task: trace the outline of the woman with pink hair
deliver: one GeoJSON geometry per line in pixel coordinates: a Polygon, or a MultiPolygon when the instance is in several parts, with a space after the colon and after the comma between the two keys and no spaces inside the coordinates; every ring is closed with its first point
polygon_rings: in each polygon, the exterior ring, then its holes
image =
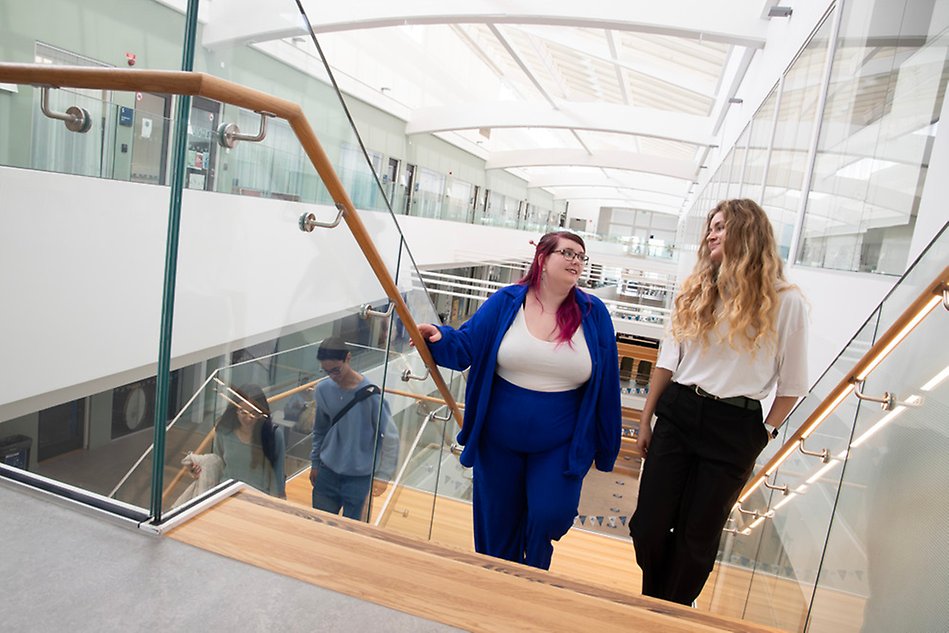
{"type": "Polygon", "coordinates": [[[550,568],[554,540],[559,540],[569,529],[577,512],[583,477],[594,463],[599,470],[611,471],[621,442],[621,414],[617,348],[611,318],[601,300],[575,287],[588,259],[583,240],[573,233],[562,231],[545,234],[537,244],[529,273],[516,284],[497,290],[460,329],[429,324],[419,326],[438,364],[458,371],[468,369],[464,423],[457,441],[465,446],[459,461],[473,470],[474,545],[478,552],[544,569],[550,568]]]}

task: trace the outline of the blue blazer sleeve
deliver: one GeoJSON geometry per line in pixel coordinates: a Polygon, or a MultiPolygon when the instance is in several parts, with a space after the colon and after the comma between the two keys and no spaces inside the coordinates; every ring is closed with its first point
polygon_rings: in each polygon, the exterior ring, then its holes
{"type": "Polygon", "coordinates": [[[503,305],[502,292],[496,292],[463,324],[457,329],[444,325],[437,327],[443,336],[438,342],[428,344],[437,365],[458,371],[463,371],[471,366],[473,362],[478,360],[477,356],[486,354],[491,335],[497,322],[499,312],[503,305]]]}
{"type": "Polygon", "coordinates": [[[622,431],[622,420],[618,353],[615,334],[610,315],[604,304],[597,299],[593,303],[597,315],[598,325],[597,329],[598,337],[599,356],[602,360],[602,380],[598,394],[595,431],[596,435],[596,449],[594,455],[596,469],[607,472],[612,470],[621,445],[622,431]]]}

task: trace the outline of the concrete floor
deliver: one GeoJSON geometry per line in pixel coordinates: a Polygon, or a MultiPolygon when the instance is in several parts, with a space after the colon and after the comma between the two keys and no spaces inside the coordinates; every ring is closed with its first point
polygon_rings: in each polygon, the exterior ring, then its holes
{"type": "Polygon", "coordinates": [[[102,633],[148,630],[243,633],[253,631],[300,631],[353,632],[357,631],[438,632],[458,630],[292,579],[69,508],[18,489],[15,484],[0,480],[0,620],[3,630],[20,632],[83,631],[102,633]]]}

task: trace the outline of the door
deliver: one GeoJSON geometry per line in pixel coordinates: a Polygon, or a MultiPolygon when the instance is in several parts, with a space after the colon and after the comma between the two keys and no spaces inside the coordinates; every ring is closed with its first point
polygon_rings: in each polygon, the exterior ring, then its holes
{"type": "Polygon", "coordinates": [[[130,181],[135,182],[166,185],[166,168],[168,153],[169,125],[171,106],[171,95],[144,93],[137,93],[131,145],[131,164],[130,181]]]}
{"type": "Polygon", "coordinates": [[[412,201],[415,182],[415,165],[407,164],[402,176],[402,181],[401,185],[404,191],[404,206],[401,212],[406,215],[410,215],[412,201]]]}
{"type": "Polygon", "coordinates": [[[186,186],[191,189],[213,190],[215,174],[214,170],[217,144],[216,139],[216,131],[219,121],[220,103],[201,97],[194,96],[192,100],[189,122],[188,150],[186,159],[187,173],[187,181],[186,186]]]}
{"type": "Polygon", "coordinates": [[[80,399],[49,408],[39,412],[37,447],[37,461],[42,461],[84,447],[85,431],[85,399],[80,399]]]}
{"type": "Polygon", "coordinates": [[[393,207],[395,198],[397,180],[398,176],[400,161],[397,159],[389,157],[388,160],[387,170],[383,176],[383,179],[385,187],[385,194],[391,207],[393,207]]]}

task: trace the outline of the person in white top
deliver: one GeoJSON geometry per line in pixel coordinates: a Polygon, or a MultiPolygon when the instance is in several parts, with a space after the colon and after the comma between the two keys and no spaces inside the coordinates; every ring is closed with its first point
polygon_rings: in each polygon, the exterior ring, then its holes
{"type": "Polygon", "coordinates": [[[761,207],[751,199],[721,201],[708,215],[705,238],[699,248],[697,263],[675,299],[669,335],[663,341],[641,417],[638,445],[644,459],[637,506],[629,524],[637,561],[643,572],[643,594],[688,605],[698,597],[713,567],[722,530],[742,488],[752,472],[756,458],[791,411],[800,396],[807,394],[806,357],[807,320],[806,303],[800,291],[785,280],[770,221],[761,207]],[[775,387],[777,396],[763,420],[761,402],[775,387]]]}

